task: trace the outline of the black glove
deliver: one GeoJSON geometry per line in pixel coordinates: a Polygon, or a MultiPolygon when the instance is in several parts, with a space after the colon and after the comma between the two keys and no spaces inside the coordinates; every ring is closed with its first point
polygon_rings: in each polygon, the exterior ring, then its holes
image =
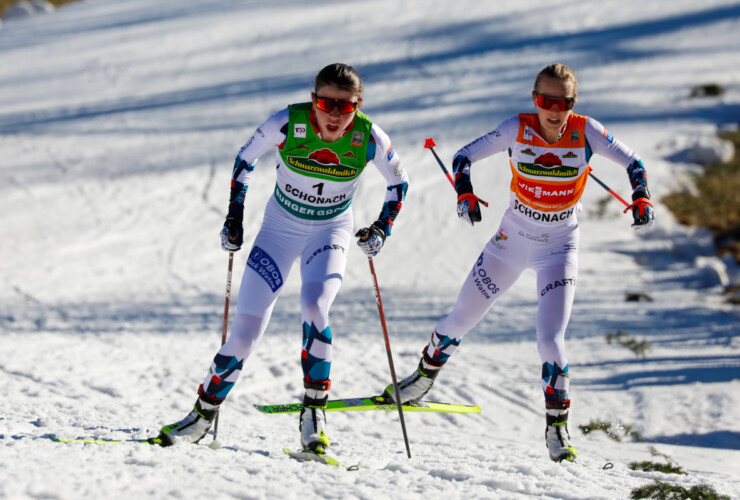
{"type": "Polygon", "coordinates": [[[239,250],[243,242],[243,232],[242,221],[243,220],[231,217],[227,217],[220,233],[222,249],[229,252],[234,252],[239,250]]]}

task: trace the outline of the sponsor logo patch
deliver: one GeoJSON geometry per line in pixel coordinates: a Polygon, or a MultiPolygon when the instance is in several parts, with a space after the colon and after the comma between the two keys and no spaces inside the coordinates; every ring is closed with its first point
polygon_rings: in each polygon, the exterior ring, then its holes
{"type": "Polygon", "coordinates": [[[283,284],[283,279],[280,271],[278,267],[271,257],[258,246],[254,246],[247,260],[247,266],[254,270],[259,275],[264,279],[273,292],[277,291],[283,284]]]}
{"type": "Polygon", "coordinates": [[[579,173],[578,168],[571,167],[567,166],[547,167],[533,163],[517,163],[517,170],[523,173],[531,176],[552,177],[577,177],[579,173]]]}
{"type": "Polygon", "coordinates": [[[293,134],[295,138],[306,138],[307,129],[307,125],[305,124],[294,124],[294,132],[293,134]]]}
{"type": "Polygon", "coordinates": [[[483,263],[483,254],[481,253],[471,273],[474,279],[476,287],[484,298],[489,299],[494,295],[500,291],[500,288],[496,285],[488,274],[486,270],[481,267],[483,263]]]}
{"type": "Polygon", "coordinates": [[[603,135],[603,136],[610,144],[613,143],[614,139],[612,135],[608,132],[606,128],[604,128],[603,135]]]}
{"type": "Polygon", "coordinates": [[[535,154],[531,149],[532,148],[526,148],[521,151],[521,153],[527,155],[532,156],[536,156],[536,152],[535,154]]]}
{"type": "Polygon", "coordinates": [[[549,254],[552,255],[564,255],[568,253],[577,251],[577,246],[573,244],[564,244],[562,249],[557,251],[553,251],[549,254]]]}
{"type": "Polygon", "coordinates": [[[352,198],[346,199],[346,194],[343,193],[330,198],[328,197],[324,198],[311,195],[305,193],[299,189],[286,185],[285,187],[292,195],[312,204],[302,203],[286,195],[276,183],[274,194],[275,198],[282,207],[294,216],[304,219],[313,220],[326,220],[334,217],[345,211],[351,204],[352,198]],[[329,206],[315,206],[315,204],[322,203],[334,203],[335,200],[341,202],[337,204],[329,206]]]}
{"type": "Polygon", "coordinates": [[[561,280],[556,280],[552,283],[548,284],[541,292],[541,296],[545,295],[551,291],[562,287],[571,286],[575,287],[576,283],[576,278],[565,278],[561,280]]]}
{"type": "Polygon", "coordinates": [[[556,222],[564,220],[568,218],[574,214],[576,208],[572,208],[558,212],[541,212],[533,209],[520,202],[517,198],[514,201],[514,210],[533,220],[540,222],[556,222]]]}
{"type": "Polygon", "coordinates": [[[544,201],[550,204],[564,204],[572,199],[576,189],[576,182],[569,182],[561,183],[558,185],[540,184],[535,181],[521,177],[517,182],[517,187],[519,192],[523,197],[531,199],[532,198],[544,201]]]}
{"type": "Polygon", "coordinates": [[[362,132],[355,131],[352,135],[351,145],[354,146],[361,146],[363,143],[364,137],[364,133],[362,132]]]}
{"type": "Polygon", "coordinates": [[[253,134],[244,146],[240,149],[239,154],[240,154],[252,144],[255,138],[255,137],[253,134]]]}
{"type": "Polygon", "coordinates": [[[339,156],[333,151],[327,148],[313,151],[307,158],[294,156],[288,156],[286,159],[286,164],[290,169],[299,173],[316,177],[332,180],[350,180],[355,178],[359,173],[359,168],[340,164],[339,156]]]}
{"type": "Polygon", "coordinates": [[[529,240],[541,243],[545,243],[549,242],[549,233],[544,233],[540,235],[535,235],[527,233],[523,231],[519,231],[519,236],[523,237],[529,240]]]}
{"type": "Polygon", "coordinates": [[[338,250],[342,252],[342,253],[346,253],[345,248],[337,244],[331,245],[325,245],[321,248],[317,248],[307,260],[306,259],[306,264],[309,264],[315,257],[323,252],[334,250],[338,250]]]}

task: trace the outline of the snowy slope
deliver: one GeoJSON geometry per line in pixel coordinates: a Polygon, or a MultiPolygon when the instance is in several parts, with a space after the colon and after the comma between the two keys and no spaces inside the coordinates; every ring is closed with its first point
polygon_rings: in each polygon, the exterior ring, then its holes
{"type": "MultiPolygon", "coordinates": [[[[614,200],[597,210],[606,193],[593,182],[585,193],[578,292],[567,339],[572,373],[572,435],[586,466],[550,463],[542,438],[544,423],[534,331],[537,292],[533,273],[528,272],[464,342],[432,390],[433,399],[479,405],[484,411],[474,415],[406,415],[413,458],[407,460],[396,414],[390,413],[329,414],[329,429],[338,458],[362,468],[357,473],[291,461],[279,450],[298,444],[297,416],[258,414],[252,404],[295,401],[301,396],[299,278],[291,275],[265,337],[222,411],[218,451],[190,445],[164,449],[131,443],[112,445],[57,445],[44,437],[147,438],[188,411],[220,340],[227,257],[218,247],[233,157],[258,124],[288,103],[307,100],[316,70],[338,60],[356,65],[367,83],[364,110],[390,134],[411,178],[409,194],[386,248],[375,260],[399,376],[413,369],[435,323],[449,311],[467,271],[495,229],[506,202],[510,172],[502,154],[474,166],[475,192],[492,203],[474,229],[457,221],[453,192],[423,143],[433,136],[445,162],[460,147],[513,114],[532,109],[528,93],[537,70],[556,60],[572,66],[579,77],[579,113],[596,117],[645,159],[654,199],[681,185],[691,167],[665,161],[689,138],[714,134],[718,125],[737,121],[740,99],[740,4],[731,1],[581,2],[389,1],[85,0],[33,18],[3,22],[0,28],[0,383],[10,390],[0,418],[0,498],[275,498],[428,498],[485,498],[620,499],[656,478],[688,487],[705,482],[732,499],[740,497],[740,313],[722,302],[722,263],[714,257],[709,235],[678,226],[659,203],[657,229],[646,236],[636,235],[614,200]],[[615,442],[602,434],[583,435],[576,427],[597,419],[634,427],[647,442],[615,442]],[[685,476],[631,471],[629,462],[650,459],[651,445],[690,472],[685,476]],[[618,329],[651,343],[645,359],[603,339],[618,329]],[[692,85],[718,82],[729,90],[721,99],[688,99],[692,85]],[[626,302],[626,293],[647,293],[653,301],[626,302]]],[[[388,366],[366,259],[355,249],[331,316],[334,335],[333,396],[349,397],[378,393],[389,381],[388,366]]],[[[255,234],[275,180],[271,154],[260,161],[247,196],[247,243],[255,234]]],[[[357,228],[374,220],[382,204],[384,179],[370,166],[353,205],[357,228]]],[[[629,186],[621,168],[595,157],[594,172],[619,193],[629,186]]],[[[245,251],[235,262],[235,277],[244,270],[245,251]]]]}

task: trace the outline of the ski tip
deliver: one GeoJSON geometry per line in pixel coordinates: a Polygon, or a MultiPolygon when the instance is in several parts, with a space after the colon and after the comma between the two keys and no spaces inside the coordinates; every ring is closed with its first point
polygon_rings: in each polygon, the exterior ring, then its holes
{"type": "Polygon", "coordinates": [[[302,411],[303,405],[299,403],[290,403],[288,404],[266,405],[259,405],[255,404],[253,405],[259,412],[264,413],[270,414],[279,413],[296,413],[302,411]]]}
{"type": "Polygon", "coordinates": [[[433,138],[429,138],[425,140],[424,148],[429,148],[437,146],[433,138]]]}
{"type": "Polygon", "coordinates": [[[315,451],[309,448],[304,448],[301,452],[296,452],[284,447],[283,451],[291,457],[300,461],[313,461],[334,466],[341,466],[341,464],[334,458],[322,451],[315,451]]]}
{"type": "Polygon", "coordinates": [[[127,442],[148,444],[151,445],[157,445],[164,446],[161,439],[157,438],[133,439],[125,439],[121,440],[92,438],[63,438],[53,435],[49,435],[47,436],[42,436],[49,438],[52,442],[69,444],[73,443],[94,444],[118,444],[127,442]]]}
{"type": "Polygon", "coordinates": [[[53,442],[70,444],[71,443],[96,444],[117,444],[123,441],[118,440],[107,439],[87,438],[62,438],[55,436],[48,436],[53,442]]]}

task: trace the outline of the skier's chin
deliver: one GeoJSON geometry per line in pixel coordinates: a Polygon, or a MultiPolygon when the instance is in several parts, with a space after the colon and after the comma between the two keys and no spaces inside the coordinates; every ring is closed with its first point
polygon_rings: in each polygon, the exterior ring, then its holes
{"type": "Polygon", "coordinates": [[[334,142],[339,138],[340,134],[340,127],[333,125],[327,125],[322,135],[325,141],[330,142],[334,142]]]}

